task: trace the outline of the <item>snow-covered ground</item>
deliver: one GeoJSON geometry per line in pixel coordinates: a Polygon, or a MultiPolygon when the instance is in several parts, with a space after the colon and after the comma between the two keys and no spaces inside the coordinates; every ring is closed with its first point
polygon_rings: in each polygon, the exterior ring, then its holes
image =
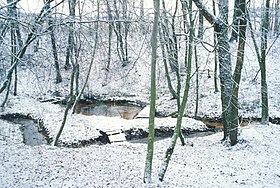
{"type": "MultiPolygon", "coordinates": [[[[115,143],[104,145],[92,145],[87,147],[74,149],[64,148],[59,148],[47,145],[33,146],[23,145],[20,130],[14,125],[1,120],[0,123],[1,128],[0,145],[0,187],[103,187],[146,187],[142,180],[146,150],[145,140],[134,143],[130,142],[115,143]]],[[[279,187],[280,183],[280,162],[279,158],[280,148],[279,144],[280,130],[280,126],[271,124],[267,125],[253,124],[248,127],[242,128],[241,135],[242,142],[233,147],[225,146],[219,141],[222,137],[222,133],[214,134],[210,136],[189,138],[188,140],[193,143],[193,147],[177,145],[171,160],[164,182],[159,184],[162,187],[279,187]]],[[[155,142],[155,153],[153,167],[153,184],[149,187],[156,187],[158,183],[156,179],[158,169],[170,139],[163,139],[155,142]]]]}
{"type": "MultiPolygon", "coordinates": [[[[104,145],[93,145],[81,148],[61,148],[48,145],[32,146],[24,145],[19,125],[0,120],[0,187],[109,187],[146,187],[142,180],[147,144],[145,139],[131,142],[121,142],[104,145]]],[[[188,138],[188,142],[193,142],[193,146],[181,146],[179,142],[176,147],[163,183],[157,181],[157,173],[170,139],[160,139],[155,142],[155,152],[153,166],[153,183],[148,187],[276,187],[280,187],[280,162],[279,158],[280,148],[279,142],[280,132],[280,126],[272,124],[264,125],[253,123],[241,129],[240,142],[235,147],[227,146],[220,142],[223,133],[213,134],[209,136],[188,138]]],[[[72,141],[76,139],[93,137],[98,135],[97,128],[102,129],[109,127],[121,128],[125,126],[138,127],[147,127],[148,121],[142,119],[126,120],[118,118],[90,117],[77,114],[69,117],[68,122],[61,137],[62,140],[72,141]]],[[[44,121],[45,126],[49,129],[52,137],[58,131],[63,114],[63,108],[58,105],[43,103],[30,99],[18,97],[12,99],[4,113],[18,112],[24,114],[28,112],[34,117],[40,116],[44,121]]],[[[167,125],[174,125],[175,121],[173,118],[165,118],[156,121],[156,126],[167,125]]],[[[185,119],[184,126],[202,127],[203,123],[189,119],[185,119]]]]}

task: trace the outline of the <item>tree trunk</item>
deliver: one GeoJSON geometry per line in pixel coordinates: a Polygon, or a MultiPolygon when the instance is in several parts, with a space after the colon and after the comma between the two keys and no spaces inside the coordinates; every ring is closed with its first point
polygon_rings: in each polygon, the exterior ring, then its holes
{"type": "Polygon", "coordinates": [[[72,55],[73,57],[74,40],[74,30],[75,14],[76,0],[68,0],[69,10],[69,12],[70,22],[69,27],[68,44],[66,52],[66,58],[65,67],[64,65],[65,70],[67,70],[71,68],[70,62],[71,58],[72,55]]]}
{"type": "Polygon", "coordinates": [[[195,58],[196,75],[196,89],[195,87],[196,93],[195,104],[195,108],[194,117],[197,117],[199,105],[199,73],[198,58],[197,51],[197,47],[195,44],[194,48],[195,58]]]}
{"type": "Polygon", "coordinates": [[[231,115],[230,102],[232,87],[232,67],[231,62],[230,47],[228,39],[228,4],[228,0],[221,0],[219,4],[219,10],[220,16],[218,17],[214,16],[204,5],[200,0],[193,0],[198,8],[202,11],[203,15],[210,23],[214,25],[214,31],[216,32],[217,36],[218,47],[217,50],[219,57],[220,82],[221,91],[222,111],[222,115],[224,127],[224,136],[223,140],[227,139],[229,135],[228,133],[230,126],[231,115]]]}
{"type": "MultiPolygon", "coordinates": [[[[99,26],[99,22],[96,22],[95,37],[95,41],[93,49],[92,48],[91,60],[88,70],[88,74],[87,72],[86,78],[81,90],[77,96],[72,109],[72,114],[74,114],[77,108],[77,106],[83,93],[85,89],[87,84],[88,84],[89,77],[92,69],[92,67],[94,60],[96,52],[98,42],[99,26]]],[[[97,20],[99,20],[100,15],[99,17],[100,12],[99,7],[100,3],[99,5],[99,0],[97,2],[97,20]]]]}
{"type": "Polygon", "coordinates": [[[66,123],[67,118],[69,110],[70,110],[75,100],[74,89],[74,83],[75,77],[76,67],[73,67],[72,70],[72,72],[70,80],[70,88],[69,97],[67,102],[65,112],[64,110],[63,120],[61,124],[60,128],[57,135],[56,135],[54,143],[54,146],[58,146],[60,136],[61,136],[63,130],[66,123]]]}
{"type": "MultiPolygon", "coordinates": [[[[214,36],[213,34],[214,40],[214,44],[215,48],[214,53],[214,84],[215,92],[219,92],[218,85],[218,78],[217,74],[218,70],[218,61],[217,54],[218,56],[216,48],[217,44],[217,35],[215,31],[214,32],[214,36]]],[[[215,0],[213,0],[212,3],[213,9],[213,13],[215,17],[216,15],[216,9],[215,0]]]]}
{"type": "Polygon", "coordinates": [[[197,34],[198,39],[203,40],[203,36],[204,28],[203,19],[204,21],[203,15],[201,11],[199,11],[199,22],[198,35],[197,34]]]}
{"type": "Polygon", "coordinates": [[[268,105],[268,93],[266,77],[266,58],[267,44],[267,40],[269,25],[269,10],[270,0],[266,0],[265,8],[265,12],[263,16],[262,25],[261,44],[261,61],[259,62],[260,66],[261,74],[261,89],[262,109],[262,123],[267,124],[268,124],[269,120],[269,115],[268,110],[269,112],[268,105]]]}
{"type": "Polygon", "coordinates": [[[144,15],[144,0],[140,0],[140,29],[142,34],[145,35],[146,33],[146,29],[145,22],[144,18],[145,20],[144,15]]]}
{"type": "MultiPolygon", "coordinates": [[[[185,82],[185,87],[182,101],[178,114],[177,121],[174,133],[172,137],[171,142],[167,150],[166,150],[162,165],[161,164],[160,170],[158,176],[159,181],[163,181],[166,172],[168,167],[169,162],[173,153],[176,143],[177,140],[181,133],[181,128],[182,120],[187,102],[189,93],[190,82],[191,74],[192,52],[193,48],[194,30],[194,21],[192,17],[192,2],[191,0],[188,7],[189,17],[189,21],[190,25],[188,45],[188,56],[185,56],[185,60],[187,65],[187,76],[185,82]]],[[[182,6],[187,4],[185,4],[185,0],[181,0],[182,6]]]]}
{"type": "Polygon", "coordinates": [[[152,36],[152,47],[151,68],[151,89],[150,104],[149,125],[149,132],[147,150],[146,160],[145,164],[144,175],[144,182],[150,183],[151,181],[152,164],[154,148],[154,124],[155,114],[156,94],[156,72],[157,52],[157,36],[158,32],[159,12],[159,6],[160,8],[159,0],[154,0],[154,18],[152,36]]]}
{"type": "Polygon", "coordinates": [[[233,19],[232,26],[231,35],[230,42],[237,41],[238,34],[239,30],[238,31],[239,27],[238,25],[239,21],[239,17],[241,16],[240,7],[240,0],[235,0],[234,3],[234,10],[233,19]]]}
{"type": "MultiPolygon", "coordinates": [[[[178,95],[174,89],[172,85],[172,84],[169,72],[167,61],[165,46],[165,42],[163,38],[163,34],[162,33],[161,28],[160,26],[159,31],[160,45],[161,45],[163,61],[164,65],[166,80],[167,78],[167,83],[168,87],[173,99],[177,99],[178,95]]],[[[158,25],[161,26],[161,24],[158,25]]]]}
{"type": "Polygon", "coordinates": [[[238,129],[239,125],[238,112],[238,98],[239,86],[241,77],[241,73],[243,66],[244,58],[244,54],[246,38],[247,17],[246,14],[247,14],[246,9],[246,0],[240,0],[240,12],[243,14],[239,16],[243,16],[238,20],[240,21],[239,26],[239,39],[236,63],[236,65],[233,77],[234,80],[233,85],[233,89],[231,99],[231,111],[232,109],[231,116],[231,124],[229,133],[230,137],[231,145],[235,145],[236,144],[238,140],[237,135],[238,137],[238,129]]]}
{"type": "MultiPolygon", "coordinates": [[[[58,56],[57,51],[55,39],[53,24],[52,16],[49,16],[48,21],[49,28],[51,40],[53,56],[54,58],[54,62],[56,74],[55,83],[61,83],[62,81],[62,77],[60,71],[58,56]]],[[[50,8],[50,3],[47,3],[48,7],[49,6],[48,8],[50,8]]]]}
{"type": "Polygon", "coordinates": [[[280,0],[276,0],[275,7],[275,14],[274,29],[274,34],[276,37],[279,33],[279,23],[280,25],[279,21],[280,11],[279,13],[280,9],[279,7],[280,5],[280,0]]]}
{"type": "Polygon", "coordinates": [[[220,81],[221,92],[222,110],[222,115],[224,127],[224,141],[229,135],[229,131],[231,115],[230,102],[231,93],[232,89],[232,68],[231,61],[230,48],[227,29],[228,29],[228,2],[229,1],[225,0],[220,2],[219,7],[220,17],[222,21],[218,24],[215,25],[215,30],[217,34],[218,50],[219,59],[220,81]]]}
{"type": "MultiPolygon", "coordinates": [[[[126,57],[125,51],[126,52],[125,46],[125,42],[123,37],[122,26],[121,22],[117,21],[114,25],[114,31],[117,37],[117,49],[118,55],[121,61],[123,67],[127,66],[126,57]]],[[[117,1],[115,0],[113,2],[113,3],[115,15],[115,19],[118,20],[120,19],[120,14],[118,10],[119,9],[117,5],[117,1]]]]}

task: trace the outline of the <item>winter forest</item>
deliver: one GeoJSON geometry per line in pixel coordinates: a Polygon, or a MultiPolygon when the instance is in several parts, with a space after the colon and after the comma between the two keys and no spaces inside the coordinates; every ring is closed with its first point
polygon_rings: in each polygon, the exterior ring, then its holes
{"type": "Polygon", "coordinates": [[[194,187],[280,187],[280,177],[279,143],[280,133],[280,80],[278,74],[280,70],[279,62],[280,44],[280,0],[85,0],[0,0],[0,187],[194,187]]]}

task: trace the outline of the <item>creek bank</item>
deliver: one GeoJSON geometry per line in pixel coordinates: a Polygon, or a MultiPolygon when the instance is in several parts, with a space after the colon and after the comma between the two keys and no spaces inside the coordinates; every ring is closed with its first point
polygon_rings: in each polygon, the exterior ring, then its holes
{"type": "Polygon", "coordinates": [[[22,133],[23,139],[24,144],[32,146],[45,144],[49,144],[53,141],[51,137],[50,139],[49,132],[46,127],[45,127],[42,119],[39,119],[35,118],[28,114],[24,114],[14,113],[12,114],[4,114],[0,115],[0,119],[2,119],[11,122],[15,124],[19,124],[20,125],[20,129],[22,133]]]}

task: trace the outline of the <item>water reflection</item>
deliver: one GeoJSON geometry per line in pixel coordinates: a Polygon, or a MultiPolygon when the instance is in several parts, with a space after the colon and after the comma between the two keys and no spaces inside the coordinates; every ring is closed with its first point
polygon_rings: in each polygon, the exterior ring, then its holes
{"type": "Polygon", "coordinates": [[[133,119],[142,109],[141,107],[130,105],[101,105],[92,104],[88,105],[79,105],[77,112],[82,114],[85,115],[91,116],[92,115],[100,116],[115,117],[120,117],[126,119],[133,119]]]}

